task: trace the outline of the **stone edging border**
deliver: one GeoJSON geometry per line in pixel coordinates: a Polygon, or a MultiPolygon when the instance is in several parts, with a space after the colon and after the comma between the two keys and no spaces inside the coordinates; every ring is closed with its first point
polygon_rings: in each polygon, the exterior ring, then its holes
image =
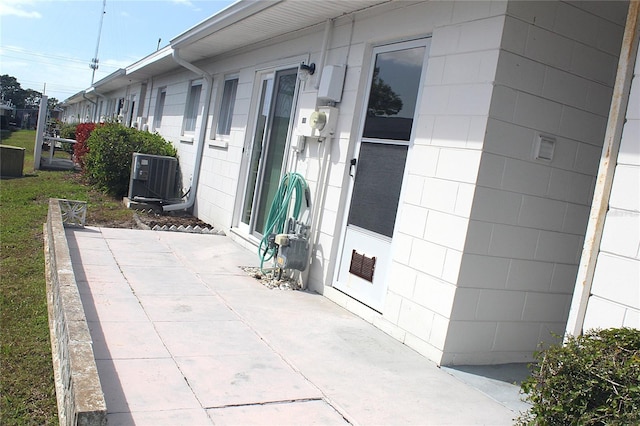
{"type": "Polygon", "coordinates": [[[107,425],[107,407],[99,378],[93,350],[93,345],[73,270],[67,241],[64,229],[60,199],[51,198],[49,202],[47,221],[43,226],[44,240],[46,287],[50,334],[59,419],[60,425],[103,426],[107,425]]]}

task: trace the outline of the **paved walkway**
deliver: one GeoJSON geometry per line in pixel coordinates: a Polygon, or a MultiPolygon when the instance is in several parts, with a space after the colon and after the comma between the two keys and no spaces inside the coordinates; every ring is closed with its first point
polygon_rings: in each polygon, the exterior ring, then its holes
{"type": "MultiPolygon", "coordinates": [[[[510,425],[517,413],[442,369],[394,339],[320,295],[299,291],[270,290],[238,268],[257,264],[257,256],[223,236],[86,227],[66,230],[74,268],[94,344],[96,361],[107,404],[109,425],[312,424],[338,424],[510,425]]],[[[502,390],[517,398],[517,386],[503,384],[502,390]]]]}

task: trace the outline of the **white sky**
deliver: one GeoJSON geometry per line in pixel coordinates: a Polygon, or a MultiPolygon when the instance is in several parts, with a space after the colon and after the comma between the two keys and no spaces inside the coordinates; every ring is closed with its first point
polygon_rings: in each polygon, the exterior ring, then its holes
{"type": "MultiPolygon", "coordinates": [[[[23,89],[33,89],[62,101],[76,93],[90,87],[92,72],[89,66],[96,50],[103,0],[0,0],[0,75],[7,74],[16,78],[23,89]]],[[[106,0],[106,13],[104,17],[98,53],[99,65],[94,81],[100,80],[118,69],[123,68],[155,51],[161,38],[160,47],[166,46],[170,40],[234,2],[229,0],[106,0]]]]}

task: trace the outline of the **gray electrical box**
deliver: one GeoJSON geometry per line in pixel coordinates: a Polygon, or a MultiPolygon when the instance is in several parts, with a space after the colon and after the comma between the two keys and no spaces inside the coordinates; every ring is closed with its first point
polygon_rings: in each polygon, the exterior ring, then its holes
{"type": "Polygon", "coordinates": [[[139,200],[144,201],[164,201],[177,198],[176,182],[177,160],[175,157],[152,155],[139,153],[133,153],[128,198],[133,201],[139,200]]]}
{"type": "Polygon", "coordinates": [[[309,245],[307,239],[297,235],[293,234],[284,235],[280,234],[280,236],[284,237],[279,239],[280,243],[276,260],[277,267],[281,269],[293,269],[303,271],[306,269],[308,256],[309,245]]]}
{"type": "Polygon", "coordinates": [[[346,71],[346,65],[326,65],[323,69],[318,90],[318,100],[330,102],[340,102],[341,100],[346,71]]]}

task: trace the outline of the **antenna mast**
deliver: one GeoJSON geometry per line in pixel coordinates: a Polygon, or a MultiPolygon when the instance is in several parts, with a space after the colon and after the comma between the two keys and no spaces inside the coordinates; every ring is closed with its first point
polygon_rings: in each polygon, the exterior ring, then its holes
{"type": "Polygon", "coordinates": [[[100,19],[99,28],[96,46],[95,53],[94,57],[91,62],[90,67],[93,71],[92,72],[91,85],[93,85],[95,76],[95,72],[99,67],[98,63],[99,61],[98,57],[98,53],[101,35],[103,20],[106,13],[106,0],[103,0],[103,8],[102,13],[100,19]]]}

